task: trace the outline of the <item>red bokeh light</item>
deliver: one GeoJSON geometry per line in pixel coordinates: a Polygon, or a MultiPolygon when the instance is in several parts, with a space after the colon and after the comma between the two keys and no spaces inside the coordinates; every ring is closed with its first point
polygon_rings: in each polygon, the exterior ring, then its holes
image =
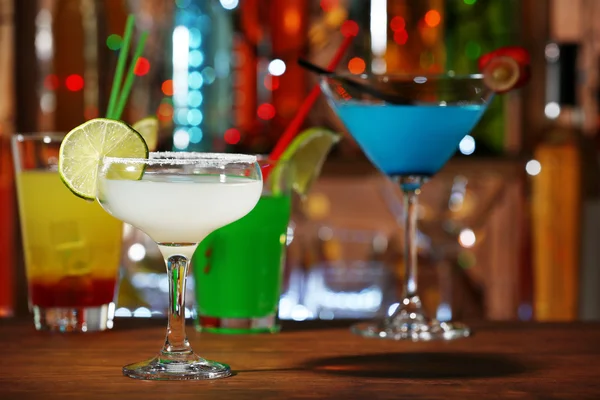
{"type": "Polygon", "coordinates": [[[408,39],[408,34],[405,29],[394,33],[394,40],[397,44],[402,45],[406,44],[406,43],[408,39]]]}
{"type": "Polygon", "coordinates": [[[348,66],[349,71],[353,74],[360,74],[364,72],[366,68],[366,64],[364,60],[363,59],[358,57],[354,57],[349,61],[348,66]]]}
{"type": "Polygon", "coordinates": [[[339,3],[339,0],[321,0],[320,3],[321,8],[326,12],[328,12],[338,7],[339,3]]]}
{"type": "Polygon", "coordinates": [[[435,27],[440,24],[441,21],[441,17],[440,13],[436,10],[429,10],[425,15],[424,19],[426,24],[430,27],[435,27]]]}
{"type": "Polygon", "coordinates": [[[172,96],[174,92],[173,91],[173,81],[169,79],[170,80],[166,80],[162,83],[161,88],[162,91],[165,96],[172,96]]]}
{"type": "Polygon", "coordinates": [[[273,119],[276,113],[275,109],[273,105],[268,103],[263,103],[265,104],[262,104],[258,107],[257,112],[258,117],[264,120],[268,120],[273,119]]]}
{"type": "Polygon", "coordinates": [[[241,137],[240,131],[234,128],[230,128],[225,131],[224,135],[224,139],[226,143],[231,144],[231,145],[236,144],[240,141],[241,137]]]}
{"type": "Polygon", "coordinates": [[[44,87],[49,90],[56,90],[59,86],[60,82],[58,76],[54,74],[50,74],[45,77],[44,82],[44,87]]]}
{"type": "Polygon", "coordinates": [[[267,75],[264,79],[264,85],[266,89],[271,91],[276,90],[279,86],[280,82],[279,77],[270,75],[267,75]]]}
{"type": "Polygon", "coordinates": [[[134,74],[138,76],[142,76],[148,73],[150,68],[150,63],[147,59],[143,57],[139,57],[136,63],[134,70],[134,74]]]}
{"type": "Polygon", "coordinates": [[[165,103],[161,103],[157,111],[157,118],[161,121],[165,121],[163,122],[169,121],[172,119],[173,115],[173,107],[171,104],[165,103]]]}
{"type": "Polygon", "coordinates": [[[78,91],[83,89],[84,85],[84,81],[83,77],[77,74],[72,74],[67,77],[65,81],[65,84],[68,90],[73,91],[78,91]]]}
{"type": "Polygon", "coordinates": [[[404,18],[399,16],[396,16],[391,19],[390,24],[390,28],[395,32],[404,30],[406,26],[406,23],[404,18]]]}
{"type": "Polygon", "coordinates": [[[341,26],[341,32],[343,35],[347,37],[352,36],[357,36],[359,31],[359,27],[357,23],[355,21],[351,20],[346,20],[341,26]]]}

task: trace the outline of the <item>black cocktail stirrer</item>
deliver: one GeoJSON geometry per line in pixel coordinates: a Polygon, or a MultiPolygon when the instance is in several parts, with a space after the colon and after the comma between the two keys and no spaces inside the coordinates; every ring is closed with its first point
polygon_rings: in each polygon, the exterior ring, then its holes
{"type": "Polygon", "coordinates": [[[391,104],[404,105],[413,104],[410,100],[394,95],[382,92],[371,86],[366,85],[352,79],[341,76],[318,66],[306,60],[299,58],[297,61],[300,66],[312,72],[325,76],[329,76],[352,87],[357,90],[391,104]]]}

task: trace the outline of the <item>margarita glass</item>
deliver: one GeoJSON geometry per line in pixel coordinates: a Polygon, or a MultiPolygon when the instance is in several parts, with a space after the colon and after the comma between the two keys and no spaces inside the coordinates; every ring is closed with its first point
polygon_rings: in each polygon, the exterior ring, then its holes
{"type": "Polygon", "coordinates": [[[469,336],[470,330],[462,324],[436,321],[425,316],[417,288],[417,224],[418,196],[424,183],[439,171],[455,152],[461,139],[470,132],[482,116],[493,97],[493,91],[484,84],[483,75],[452,76],[446,75],[431,76],[375,75],[336,75],[324,76],[321,80],[321,86],[330,104],[369,159],[378,169],[400,185],[404,196],[404,259],[405,277],[403,298],[395,312],[389,317],[380,322],[359,324],[352,327],[353,332],[365,336],[401,340],[413,340],[452,339],[469,336]]]}
{"type": "Polygon", "coordinates": [[[227,365],[203,359],[194,353],[185,335],[184,294],[189,262],[199,242],[215,230],[243,217],[253,209],[259,200],[262,189],[262,175],[255,156],[232,154],[200,153],[150,153],[149,159],[104,157],[99,165],[97,199],[104,209],[117,218],[132,225],[148,234],[157,244],[165,260],[169,282],[169,300],[167,333],[165,343],[159,354],[152,359],[125,366],[123,370],[124,375],[139,379],[181,380],[222,378],[232,374],[227,365]]]}

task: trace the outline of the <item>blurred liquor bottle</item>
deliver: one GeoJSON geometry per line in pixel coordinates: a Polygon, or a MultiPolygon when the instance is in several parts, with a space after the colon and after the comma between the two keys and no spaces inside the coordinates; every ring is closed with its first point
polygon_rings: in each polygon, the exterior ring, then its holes
{"type": "MultiPolygon", "coordinates": [[[[262,153],[269,152],[295,114],[307,93],[306,74],[297,64],[295,60],[305,52],[307,32],[309,4],[308,0],[241,0],[235,9],[223,11],[221,19],[230,22],[221,26],[228,27],[226,34],[227,40],[212,38],[215,43],[214,50],[219,57],[230,60],[229,74],[221,73],[221,85],[226,85],[225,91],[220,97],[219,103],[228,102],[227,108],[220,119],[220,129],[214,130],[213,135],[235,150],[262,153]]],[[[224,8],[227,3],[221,2],[224,8]]]]}
{"type": "Polygon", "coordinates": [[[14,106],[13,65],[14,61],[13,42],[13,15],[12,0],[0,0],[0,56],[0,317],[10,316],[14,313],[15,273],[15,256],[14,252],[15,242],[15,214],[13,173],[10,146],[10,137],[14,129],[14,106]]]}
{"type": "Polygon", "coordinates": [[[105,73],[109,68],[103,63],[108,63],[110,59],[106,54],[105,46],[100,46],[101,37],[105,37],[104,11],[101,4],[93,0],[72,1],[68,0],[40,0],[35,15],[35,41],[26,45],[35,47],[35,68],[31,68],[32,78],[36,81],[37,110],[29,110],[30,115],[36,116],[36,131],[67,131],[88,119],[103,115],[106,102],[105,88],[110,86],[105,73]]]}
{"type": "Polygon", "coordinates": [[[582,204],[586,198],[598,194],[598,169],[594,154],[589,153],[594,148],[583,133],[583,115],[578,101],[577,90],[579,79],[577,64],[579,45],[574,43],[549,43],[544,51],[548,62],[545,113],[548,119],[548,127],[541,142],[534,149],[534,158],[538,163],[532,181],[532,209],[534,293],[534,315],[537,320],[575,320],[578,316],[582,204]]]}

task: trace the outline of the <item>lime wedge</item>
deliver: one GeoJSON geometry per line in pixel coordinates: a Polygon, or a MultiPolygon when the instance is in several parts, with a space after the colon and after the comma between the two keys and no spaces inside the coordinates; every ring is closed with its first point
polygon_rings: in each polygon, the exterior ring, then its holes
{"type": "MultiPolygon", "coordinates": [[[[76,195],[85,199],[94,200],[96,196],[98,167],[103,157],[108,156],[126,158],[147,158],[149,153],[146,143],[141,135],[127,124],[119,121],[101,118],[90,120],[70,131],[63,140],[60,147],[58,169],[61,178],[67,187],[76,195]]],[[[139,178],[143,173],[143,167],[137,171],[127,171],[136,175],[133,179],[139,178]]]]}
{"type": "MultiPolygon", "coordinates": [[[[324,162],[332,147],[340,140],[340,136],[333,132],[324,128],[315,127],[306,130],[301,133],[293,140],[282,154],[280,160],[285,161],[292,166],[294,173],[294,179],[292,187],[302,198],[308,193],[312,184],[319,175],[324,162]]],[[[278,173],[277,167],[272,171],[274,179],[278,173]]],[[[277,178],[271,181],[276,184],[277,178]]],[[[273,188],[273,192],[277,192],[276,188],[273,188]]]]}
{"type": "Polygon", "coordinates": [[[149,150],[151,152],[156,150],[158,140],[159,122],[157,118],[152,116],[150,116],[142,119],[133,124],[133,129],[140,133],[146,142],[149,150]]]}

